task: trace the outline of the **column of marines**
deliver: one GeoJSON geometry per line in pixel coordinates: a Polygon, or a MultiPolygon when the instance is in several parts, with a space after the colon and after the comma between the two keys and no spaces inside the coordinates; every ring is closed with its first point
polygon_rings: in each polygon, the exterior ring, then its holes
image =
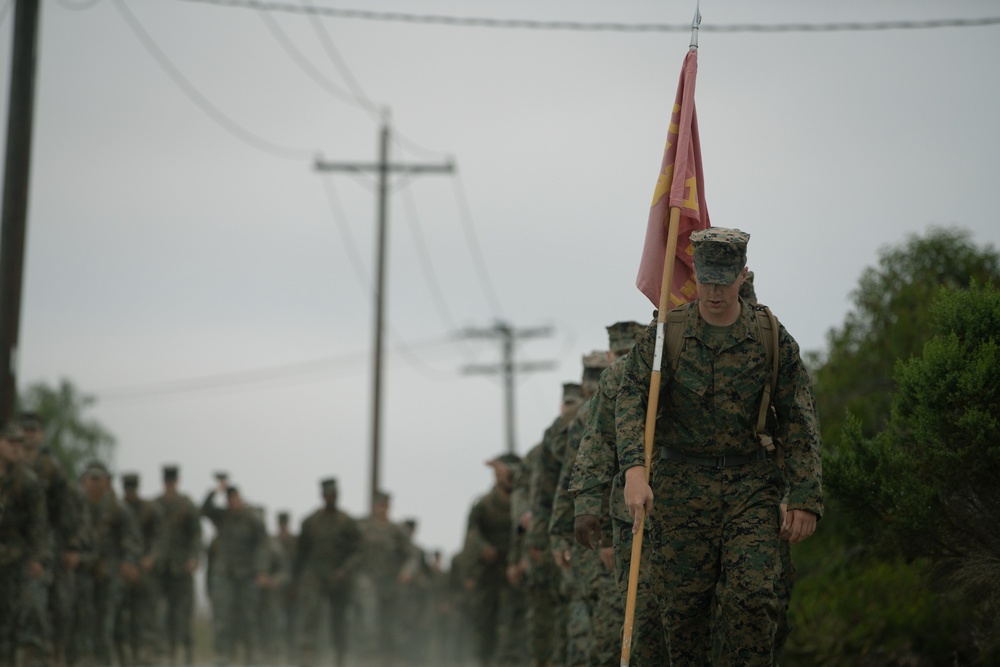
{"type": "Polygon", "coordinates": [[[138,474],[122,474],[118,494],[106,465],[91,460],[74,479],[44,446],[44,425],[38,415],[26,414],[0,428],[0,667],[194,664],[195,573],[204,565],[206,592],[211,608],[211,661],[217,664],[276,664],[390,667],[431,663],[488,667],[614,667],[627,649],[630,665],[774,665],[790,630],[786,614],[794,580],[790,545],[811,535],[822,508],[816,423],[809,380],[790,335],[773,319],[768,327],[746,268],[746,233],[717,228],[692,235],[700,301],[677,309],[667,326],[626,321],[607,326],[608,348],[583,355],[580,376],[564,384],[558,412],[523,458],[509,451],[485,461],[493,482],[468,511],[463,546],[446,567],[444,555],[417,546],[417,519],[391,520],[391,495],[375,491],[371,515],[357,520],[340,509],[337,478],[320,480],[317,507],[294,532],[288,512],[279,512],[277,534],[268,535],[262,508],[249,505],[224,472],[199,505],[179,491],[180,467],[166,464],[159,497],[143,499],[138,474]],[[642,460],[649,372],[654,363],[664,365],[666,402],[654,423],[657,458],[642,460]],[[631,550],[641,524],[645,543],[634,583],[631,550]],[[214,526],[214,538],[205,546],[201,520],[214,526]],[[652,344],[667,341],[657,363],[652,344]],[[773,333],[774,347],[762,343],[773,333]]]}

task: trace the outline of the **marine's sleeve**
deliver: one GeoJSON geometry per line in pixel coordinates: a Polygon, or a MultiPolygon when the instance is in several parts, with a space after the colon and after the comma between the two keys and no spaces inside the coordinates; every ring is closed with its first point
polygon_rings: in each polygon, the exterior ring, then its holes
{"type": "Polygon", "coordinates": [[[52,558],[49,535],[48,514],[44,489],[37,477],[31,474],[31,484],[26,484],[28,491],[27,508],[30,516],[25,518],[26,533],[26,553],[28,560],[47,564],[52,558]]]}
{"type": "Polygon", "coordinates": [[[788,489],[788,509],[806,509],[822,517],[824,502],[822,488],[822,451],[819,427],[812,384],[809,374],[800,356],[798,344],[779,323],[779,374],[774,402],[777,419],[776,439],[783,445],[785,473],[788,489]]]}
{"type": "Polygon", "coordinates": [[[222,510],[214,503],[214,499],[216,491],[212,488],[207,494],[201,506],[200,511],[201,515],[207,517],[218,528],[218,520],[222,510]]]}
{"type": "Polygon", "coordinates": [[[632,467],[645,465],[644,442],[644,433],[649,387],[656,336],[656,326],[654,322],[636,337],[636,344],[627,356],[622,379],[615,407],[616,443],[619,468],[623,471],[632,467]]]}
{"type": "Polygon", "coordinates": [[[574,515],[601,515],[605,497],[611,484],[617,464],[615,441],[615,407],[617,391],[620,379],[609,369],[602,374],[598,389],[592,401],[592,408],[585,425],[570,479],[568,489],[574,500],[574,515]]]}
{"type": "Polygon", "coordinates": [[[118,503],[119,537],[119,549],[121,559],[137,565],[142,555],[143,547],[143,541],[139,518],[126,504],[115,500],[111,501],[118,503]]]}
{"type": "Polygon", "coordinates": [[[548,528],[551,517],[554,494],[561,466],[555,455],[557,447],[555,440],[564,435],[565,428],[554,423],[546,432],[536,467],[533,471],[531,483],[531,501],[532,519],[526,539],[528,548],[546,549],[549,543],[548,528]]]}
{"type": "Polygon", "coordinates": [[[568,549],[573,538],[574,510],[573,499],[569,490],[570,481],[585,427],[585,423],[591,412],[592,404],[589,400],[580,409],[570,425],[567,434],[565,454],[561,465],[553,495],[553,505],[548,530],[554,548],[562,550],[568,549]]]}

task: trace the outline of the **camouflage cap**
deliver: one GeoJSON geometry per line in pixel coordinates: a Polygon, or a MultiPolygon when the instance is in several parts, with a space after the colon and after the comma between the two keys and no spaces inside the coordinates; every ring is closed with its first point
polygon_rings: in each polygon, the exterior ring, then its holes
{"type": "Polygon", "coordinates": [[[163,481],[168,482],[177,481],[179,476],[179,470],[178,466],[174,465],[164,465],[162,469],[163,475],[163,481]]]}
{"type": "Polygon", "coordinates": [[[585,370],[596,370],[601,371],[610,366],[611,362],[609,358],[607,350],[595,350],[588,354],[583,355],[582,360],[583,366],[585,370]]]}
{"type": "Polygon", "coordinates": [[[20,415],[19,420],[21,428],[27,431],[39,431],[43,429],[44,420],[38,413],[32,412],[25,412],[20,415]]]}
{"type": "Polygon", "coordinates": [[[619,355],[626,354],[634,345],[636,336],[645,329],[645,326],[637,322],[631,321],[621,321],[607,327],[609,339],[609,347],[612,353],[619,355]]]}
{"type": "Polygon", "coordinates": [[[279,525],[287,525],[290,520],[290,513],[286,511],[282,511],[277,513],[277,520],[279,525]]]}
{"type": "Polygon", "coordinates": [[[102,462],[95,460],[87,462],[80,477],[87,478],[105,478],[110,477],[110,473],[107,467],[102,462]]]}
{"type": "Polygon", "coordinates": [[[503,453],[487,462],[488,464],[499,463],[508,465],[521,463],[521,458],[515,454],[511,453],[503,453]]]}
{"type": "Polygon", "coordinates": [[[563,384],[563,401],[574,400],[579,401],[583,400],[583,393],[581,383],[571,382],[563,384]]]}
{"type": "Polygon", "coordinates": [[[138,488],[139,484],[139,475],[136,473],[123,473],[121,477],[123,488],[129,489],[133,489],[138,488]]]}
{"type": "Polygon", "coordinates": [[[699,283],[730,285],[735,281],[746,264],[747,246],[750,235],[737,229],[712,227],[694,232],[690,236],[697,279],[699,283]]]}
{"type": "Polygon", "coordinates": [[[23,440],[23,431],[18,423],[12,421],[6,423],[0,424],[0,438],[2,438],[14,442],[19,442],[23,440]]]}
{"type": "Polygon", "coordinates": [[[332,477],[324,479],[320,482],[322,493],[325,495],[332,494],[336,494],[338,491],[338,486],[337,479],[332,477]]]}
{"type": "Polygon", "coordinates": [[[739,296],[747,303],[751,305],[755,305],[758,303],[754,286],[754,272],[749,270],[743,283],[740,287],[739,296]]]}
{"type": "Polygon", "coordinates": [[[384,491],[375,491],[373,494],[373,502],[376,504],[389,504],[391,499],[390,494],[384,491]]]}

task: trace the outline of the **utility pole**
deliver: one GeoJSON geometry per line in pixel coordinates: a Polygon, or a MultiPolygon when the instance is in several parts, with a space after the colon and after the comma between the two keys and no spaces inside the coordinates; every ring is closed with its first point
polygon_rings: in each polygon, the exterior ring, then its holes
{"type": "Polygon", "coordinates": [[[0,324],[0,421],[7,421],[16,411],[19,325],[24,253],[26,231],[34,100],[34,90],[39,14],[39,0],[16,0],[12,54],[2,213],[0,224],[0,324]]]}
{"type": "Polygon", "coordinates": [[[492,328],[484,330],[478,329],[467,329],[462,332],[463,337],[472,338],[487,338],[499,340],[503,356],[500,364],[490,365],[469,365],[463,368],[464,374],[502,374],[504,384],[504,404],[505,408],[507,453],[516,453],[515,432],[515,411],[514,380],[517,373],[551,370],[556,369],[556,363],[551,361],[527,362],[516,363],[514,359],[515,345],[516,340],[552,335],[552,327],[539,327],[531,329],[516,330],[508,323],[498,320],[492,328]]]}
{"type": "Polygon", "coordinates": [[[381,393],[384,329],[386,258],[386,243],[388,219],[388,177],[390,173],[418,174],[423,173],[451,173],[455,169],[451,163],[439,165],[423,164],[398,164],[389,162],[389,143],[390,131],[387,114],[384,113],[380,136],[379,159],[378,163],[346,163],[328,162],[318,159],[315,164],[316,171],[325,172],[374,172],[378,174],[378,222],[376,260],[376,277],[373,372],[371,466],[371,489],[370,504],[374,506],[374,495],[380,488],[380,456],[381,393]]]}

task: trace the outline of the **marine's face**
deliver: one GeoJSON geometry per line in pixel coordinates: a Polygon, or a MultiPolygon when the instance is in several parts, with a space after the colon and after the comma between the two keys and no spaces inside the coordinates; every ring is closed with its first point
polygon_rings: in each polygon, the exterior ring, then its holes
{"type": "Polygon", "coordinates": [[[86,474],[81,481],[84,494],[91,500],[97,500],[103,497],[106,487],[106,478],[100,475],[92,474],[86,474]]]}
{"type": "Polygon", "coordinates": [[[713,283],[697,283],[697,290],[699,301],[699,309],[703,316],[710,324],[725,325],[734,322],[740,313],[739,296],[740,288],[744,281],[746,273],[745,267],[739,276],[731,285],[724,285],[713,283]]]}
{"type": "Polygon", "coordinates": [[[0,460],[7,464],[13,464],[21,459],[20,445],[17,441],[4,437],[0,437],[0,460]]]}

